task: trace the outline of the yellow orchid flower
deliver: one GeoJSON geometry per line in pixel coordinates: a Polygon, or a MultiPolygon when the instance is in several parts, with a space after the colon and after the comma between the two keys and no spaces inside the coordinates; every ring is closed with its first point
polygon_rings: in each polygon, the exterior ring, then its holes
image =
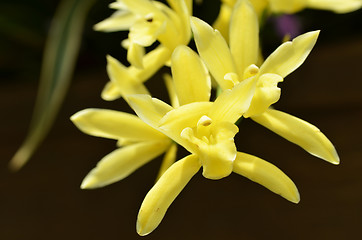
{"type": "Polygon", "coordinates": [[[127,97],[131,106],[141,119],[155,129],[163,133],[188,150],[192,154],[178,161],[168,168],[145,197],[140,209],[137,222],[137,232],[141,235],[147,235],[159,225],[169,206],[190,180],[202,167],[204,177],[211,179],[219,179],[227,176],[234,172],[244,176],[264,186],[274,192],[295,203],[299,202],[299,194],[295,185],[283,172],[273,165],[259,158],[245,153],[237,152],[233,137],[239,131],[234,122],[242,116],[249,108],[256,86],[255,77],[251,77],[237,85],[232,89],[227,89],[221,93],[213,103],[209,101],[210,97],[211,85],[208,73],[203,63],[191,49],[185,46],[178,46],[171,57],[171,67],[176,94],[181,106],[173,108],[165,103],[148,95],[132,95],[127,97]]]}
{"type": "MultiPolygon", "coordinates": [[[[119,0],[109,6],[117,10],[112,16],[95,25],[96,30],[108,32],[129,30],[129,37],[121,43],[128,49],[127,54],[127,58],[131,66],[125,67],[114,59],[108,58],[108,65],[113,65],[109,67],[114,69],[116,64],[118,69],[117,76],[114,76],[112,71],[109,71],[111,80],[106,86],[102,93],[102,98],[106,100],[113,100],[125,94],[124,86],[131,87],[135,90],[135,86],[144,82],[158,70],[168,62],[175,47],[182,44],[187,44],[191,37],[191,32],[189,18],[192,11],[192,0],[168,0],[169,7],[162,3],[157,1],[143,0],[119,0]],[[157,41],[161,44],[146,54],[144,48],[150,46],[157,41]],[[123,82],[120,87],[113,79],[121,79],[123,82]]],[[[144,93],[145,92],[127,92],[127,94],[144,93]]]]}
{"type": "Polygon", "coordinates": [[[282,81],[286,76],[292,72],[302,64],[309,54],[317,39],[319,31],[309,32],[296,38],[291,42],[285,42],[272,53],[259,68],[255,64],[257,60],[259,39],[258,34],[258,24],[257,17],[250,2],[246,0],[239,0],[236,4],[234,8],[230,24],[230,29],[229,46],[218,31],[214,29],[206,23],[199,19],[193,18],[191,24],[198,52],[208,68],[222,89],[231,89],[250,78],[255,78],[256,84],[256,89],[249,108],[244,115],[244,117],[250,117],[255,121],[271,130],[290,141],[300,146],[311,154],[334,164],[339,164],[339,158],[335,149],[331,142],[314,126],[302,120],[282,112],[269,108],[270,105],[278,101],[280,97],[280,90],[277,86],[277,83],[282,81]]]}
{"type": "MultiPolygon", "coordinates": [[[[250,0],[259,19],[260,19],[264,13],[275,13],[279,14],[281,13],[292,14],[300,11],[306,8],[316,9],[323,10],[329,10],[339,14],[351,12],[360,9],[362,6],[362,0],[250,0]]],[[[225,39],[228,40],[229,34],[229,26],[233,7],[238,0],[222,0],[220,9],[219,14],[213,25],[214,28],[219,30],[225,39]]]]}

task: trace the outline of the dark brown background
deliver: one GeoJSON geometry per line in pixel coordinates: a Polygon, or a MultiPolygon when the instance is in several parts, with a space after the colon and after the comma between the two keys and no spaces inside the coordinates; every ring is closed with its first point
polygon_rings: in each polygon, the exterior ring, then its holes
{"type": "MultiPolygon", "coordinates": [[[[172,205],[161,224],[147,239],[355,239],[362,238],[362,126],[362,55],[361,12],[345,15],[307,11],[300,15],[305,21],[307,30],[314,17],[314,29],[322,29],[320,40],[305,64],[281,83],[282,97],[276,107],[315,124],[329,137],[336,147],[341,159],[340,166],[334,166],[307,154],[301,149],[249,120],[243,120],[237,137],[238,149],[261,157],[275,164],[294,180],[301,194],[301,202],[297,205],[290,203],[260,186],[236,174],[218,181],[207,180],[198,173],[172,205]]],[[[117,58],[124,53],[117,53],[120,36],[92,32],[91,25],[109,15],[104,3],[97,4],[100,11],[93,10],[88,23],[74,80],[55,124],[47,139],[27,165],[16,174],[7,171],[7,164],[25,137],[36,96],[42,49],[49,20],[57,4],[38,0],[30,9],[20,0],[17,9],[37,18],[34,28],[30,23],[34,38],[29,40],[9,34],[2,38],[0,104],[1,113],[0,124],[1,141],[0,148],[0,239],[141,239],[134,230],[138,209],[146,193],[152,187],[161,159],[154,160],[124,180],[102,189],[88,191],[78,189],[83,177],[94,167],[98,160],[115,148],[115,142],[85,135],[76,129],[68,119],[73,113],[88,107],[97,107],[128,111],[123,101],[107,102],[100,99],[100,91],[107,80],[104,55],[112,51],[117,58]]],[[[158,95],[157,78],[148,82],[152,92],[158,95]]],[[[21,17],[21,11],[10,16],[21,17]]]]}

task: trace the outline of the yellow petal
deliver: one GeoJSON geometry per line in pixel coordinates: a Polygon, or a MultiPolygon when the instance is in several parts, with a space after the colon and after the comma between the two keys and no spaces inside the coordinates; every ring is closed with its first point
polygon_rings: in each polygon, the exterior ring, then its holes
{"type": "Polygon", "coordinates": [[[234,162],[234,166],[233,171],[257,183],[262,185],[273,192],[280,195],[286,199],[294,203],[298,203],[300,201],[300,197],[297,188],[291,179],[278,168],[272,164],[265,161],[255,156],[244,153],[238,152],[236,158],[234,162]]]}
{"type": "Polygon", "coordinates": [[[206,68],[201,60],[197,54],[187,46],[180,46],[175,49],[171,59],[171,66],[172,74],[174,81],[177,97],[181,106],[188,103],[204,101],[209,101],[210,96],[211,92],[211,82],[210,77],[206,68]]]}
{"type": "Polygon", "coordinates": [[[121,139],[131,141],[140,141],[161,140],[166,138],[163,134],[147,125],[135,115],[127,113],[112,110],[100,109],[85,109],[77,113],[72,116],[71,119],[76,126],[83,132],[93,136],[115,139],[121,139]]]}
{"type": "Polygon", "coordinates": [[[218,16],[213,25],[213,28],[217,29],[221,34],[225,40],[225,41],[229,42],[229,25],[233,8],[227,4],[221,4],[218,16]]]}
{"type": "Polygon", "coordinates": [[[157,177],[157,181],[176,160],[177,148],[177,144],[171,144],[169,148],[166,152],[163,159],[159,172],[157,177]]]}
{"type": "Polygon", "coordinates": [[[194,146],[183,138],[181,137],[181,133],[184,129],[188,127],[192,127],[196,126],[200,118],[208,113],[212,104],[211,102],[197,102],[185,105],[184,105],[169,112],[160,120],[159,125],[159,129],[166,135],[172,139],[176,142],[184,147],[189,151],[194,153],[195,151],[194,146]]]}
{"type": "Polygon", "coordinates": [[[113,2],[108,5],[109,7],[109,8],[117,10],[125,10],[126,12],[127,8],[127,7],[123,2],[119,1],[115,1],[117,2],[113,2]]]}
{"type": "Polygon", "coordinates": [[[171,76],[172,75],[166,74],[162,77],[164,77],[165,84],[167,89],[171,104],[172,107],[176,108],[180,106],[179,103],[176,93],[176,92],[173,80],[171,76]]]}
{"type": "Polygon", "coordinates": [[[148,94],[147,89],[141,84],[147,80],[157,72],[170,58],[172,52],[167,48],[161,45],[149,52],[143,57],[143,68],[138,68],[134,66],[126,67],[113,58],[108,56],[107,58],[109,61],[109,71],[110,78],[114,80],[114,82],[108,82],[102,92],[102,97],[104,100],[111,101],[128,94],[148,94]],[[121,87],[117,86],[120,85],[121,87]]]}
{"type": "Polygon", "coordinates": [[[250,78],[245,80],[238,84],[232,89],[228,89],[223,91],[221,95],[216,99],[209,113],[209,117],[215,121],[219,121],[221,122],[225,121],[234,123],[247,111],[249,107],[254,94],[256,85],[256,80],[254,76],[250,78]]]}
{"type": "Polygon", "coordinates": [[[139,235],[143,236],[152,232],[161,222],[167,210],[171,204],[190,180],[197,173],[200,168],[200,164],[197,157],[194,155],[190,155],[174,163],[162,176],[147,194],[140,208],[137,220],[137,231],[139,235]]]}
{"type": "Polygon", "coordinates": [[[171,50],[161,45],[158,46],[158,47],[151,51],[146,54],[143,59],[143,69],[136,68],[131,66],[129,72],[140,82],[144,82],[150,78],[152,76],[170,59],[172,52],[171,50]]]}
{"type": "Polygon", "coordinates": [[[307,0],[306,3],[307,7],[312,8],[325,10],[329,10],[333,11],[337,13],[345,13],[357,10],[361,8],[362,6],[362,1],[360,0],[307,0]]]}
{"type": "Polygon", "coordinates": [[[132,108],[136,113],[144,122],[157,129],[158,129],[159,123],[163,116],[165,116],[167,112],[171,111],[173,108],[167,104],[157,99],[153,98],[152,98],[148,95],[130,95],[126,98],[128,98],[129,103],[132,108]]]}
{"type": "Polygon", "coordinates": [[[259,50],[259,29],[258,18],[252,6],[248,0],[242,0],[238,1],[233,10],[230,26],[230,38],[229,42],[230,46],[230,50],[232,54],[239,76],[242,76],[246,67],[252,64],[256,64],[258,58],[259,50]]]}
{"type": "Polygon", "coordinates": [[[81,185],[81,189],[89,189],[102,187],[123,179],[142,166],[159,155],[166,150],[170,143],[169,141],[150,141],[138,143],[123,147],[114,151],[103,158],[97,165],[94,169],[90,171],[83,181],[81,185]]]}
{"type": "Polygon", "coordinates": [[[191,24],[192,30],[194,34],[194,39],[199,53],[202,59],[205,63],[211,73],[220,86],[224,89],[229,89],[233,87],[233,85],[231,82],[224,79],[225,74],[232,72],[236,73],[236,69],[230,51],[226,42],[218,30],[215,30],[209,25],[205,22],[195,17],[191,17],[191,24]]]}
{"type": "Polygon", "coordinates": [[[188,12],[191,13],[192,13],[193,5],[193,1],[191,0],[181,0],[183,1],[177,0],[167,0],[167,2],[171,7],[173,9],[179,14],[183,12],[184,11],[180,5],[181,5],[180,2],[184,2],[186,7],[187,7],[188,12]]]}
{"type": "Polygon", "coordinates": [[[136,43],[131,42],[127,52],[127,59],[130,64],[133,65],[138,68],[143,68],[143,57],[145,53],[145,51],[144,47],[136,43]]]}
{"type": "Polygon", "coordinates": [[[299,67],[305,60],[311,51],[317,40],[320,31],[312,31],[299,36],[291,42],[285,42],[274,51],[265,61],[260,68],[260,74],[268,73],[272,73],[277,74],[284,78],[289,74],[299,67]]]}
{"type": "Polygon", "coordinates": [[[93,27],[97,31],[112,32],[129,30],[129,29],[138,19],[137,15],[134,14],[126,11],[117,11],[110,17],[100,22],[93,27]]]}
{"type": "Polygon", "coordinates": [[[291,14],[300,11],[304,8],[306,7],[306,0],[269,0],[269,6],[272,12],[277,13],[286,13],[291,14]]]}
{"type": "Polygon", "coordinates": [[[130,74],[129,70],[118,61],[114,58],[108,55],[107,58],[107,71],[110,79],[118,88],[118,89],[123,97],[124,97],[129,94],[149,94],[149,93],[145,86],[141,83],[135,80],[133,76],[130,74]]]}
{"type": "Polygon", "coordinates": [[[116,85],[116,84],[110,81],[109,80],[102,91],[101,95],[102,99],[108,101],[112,101],[117,99],[121,97],[121,94],[116,85]]]}
{"type": "Polygon", "coordinates": [[[298,118],[277,110],[270,109],[261,115],[256,116],[252,117],[253,120],[262,125],[286,139],[298,145],[311,154],[327,161],[334,164],[339,164],[339,158],[337,153],[333,145],[321,131],[316,127],[305,121],[298,118]]]}
{"type": "Polygon", "coordinates": [[[128,11],[144,16],[145,16],[151,13],[162,15],[162,12],[156,7],[152,1],[146,0],[122,0],[122,5],[126,7],[128,11]]]}
{"type": "MultiPolygon", "coordinates": [[[[154,4],[163,12],[165,16],[162,18],[160,18],[160,21],[163,21],[163,30],[157,38],[158,41],[163,45],[169,48],[169,49],[173,49],[180,44],[187,44],[185,43],[181,43],[184,39],[183,37],[184,33],[182,25],[181,20],[177,13],[164,4],[160,2],[154,0],[154,4]]],[[[185,2],[181,1],[179,2],[185,4],[183,3],[185,2]]]]}
{"type": "MultiPolygon", "coordinates": [[[[191,37],[190,17],[192,14],[192,4],[193,6],[192,0],[181,0],[183,1],[177,0],[169,0],[167,1],[176,14],[178,18],[180,21],[179,27],[180,31],[178,37],[181,37],[181,40],[182,44],[187,44],[189,41],[191,37]]],[[[176,23],[175,19],[174,21],[176,25],[176,23]]]]}

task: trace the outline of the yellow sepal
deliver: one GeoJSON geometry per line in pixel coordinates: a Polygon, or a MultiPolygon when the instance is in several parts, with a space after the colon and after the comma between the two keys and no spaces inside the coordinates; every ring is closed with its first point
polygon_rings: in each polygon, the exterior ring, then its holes
{"type": "Polygon", "coordinates": [[[81,185],[81,189],[89,189],[102,187],[123,179],[139,168],[165,151],[169,145],[171,141],[167,140],[165,141],[151,141],[132,144],[121,148],[114,151],[107,155],[101,160],[99,161],[97,165],[94,169],[90,171],[83,181],[81,185]]]}
{"type": "Polygon", "coordinates": [[[265,187],[275,193],[280,195],[286,199],[294,203],[298,203],[300,201],[300,197],[297,188],[291,179],[278,168],[272,164],[265,161],[255,156],[249,154],[238,152],[234,164],[233,171],[265,187]]]}
{"type": "Polygon", "coordinates": [[[283,112],[277,110],[269,109],[266,112],[260,115],[252,117],[253,120],[274,132],[288,140],[298,145],[311,154],[327,161],[334,164],[339,164],[339,157],[332,143],[328,139],[318,128],[311,124],[303,120],[283,112]]]}
{"type": "Polygon", "coordinates": [[[170,205],[195,174],[199,171],[201,166],[196,155],[190,155],[174,163],[161,177],[147,194],[139,210],[137,221],[137,231],[139,235],[144,236],[152,232],[160,223],[170,205]]]}

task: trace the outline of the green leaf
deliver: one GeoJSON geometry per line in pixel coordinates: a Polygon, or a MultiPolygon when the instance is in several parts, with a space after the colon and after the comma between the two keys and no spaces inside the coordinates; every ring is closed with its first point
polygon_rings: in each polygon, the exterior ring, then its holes
{"type": "Polygon", "coordinates": [[[64,98],[71,80],[79,50],[83,26],[88,12],[95,0],[63,0],[58,7],[51,25],[46,44],[44,53],[37,99],[30,127],[28,134],[23,143],[12,159],[9,164],[10,169],[17,170],[21,168],[29,159],[48,133],[56,117],[64,98]]]}

